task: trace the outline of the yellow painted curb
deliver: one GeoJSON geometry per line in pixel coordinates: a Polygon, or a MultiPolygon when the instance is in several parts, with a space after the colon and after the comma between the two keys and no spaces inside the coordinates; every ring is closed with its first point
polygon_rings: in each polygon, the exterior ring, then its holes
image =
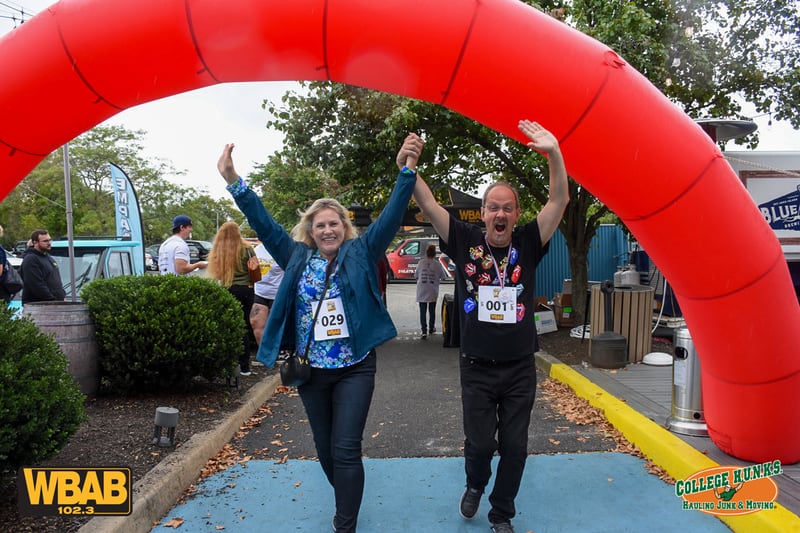
{"type": "MultiPolygon", "coordinates": [[[[663,469],[675,479],[683,479],[701,470],[720,465],[667,430],[633,409],[624,402],[593,383],[571,367],[546,356],[544,365],[549,371],[549,376],[569,386],[579,396],[587,400],[589,404],[602,410],[606,419],[632,443],[636,445],[648,459],[663,469]]],[[[800,532],[800,518],[784,507],[776,503],[775,509],[742,516],[716,516],[735,532],[773,532],[777,533],[800,532]]]]}

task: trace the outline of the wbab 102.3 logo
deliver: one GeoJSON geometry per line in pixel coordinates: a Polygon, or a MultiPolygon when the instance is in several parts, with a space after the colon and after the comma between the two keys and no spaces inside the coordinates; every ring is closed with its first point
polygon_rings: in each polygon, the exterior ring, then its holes
{"type": "Polygon", "coordinates": [[[129,468],[104,467],[100,468],[21,468],[18,472],[18,508],[21,515],[34,516],[63,515],[129,515],[131,511],[131,472],[129,468]]]}
{"type": "Polygon", "coordinates": [[[678,480],[675,485],[675,494],[682,499],[683,509],[695,510],[714,515],[743,515],[774,508],[779,489],[772,477],[782,473],[781,462],[776,460],[755,465],[739,467],[729,466],[721,466],[704,469],[683,480],[678,480]]]}

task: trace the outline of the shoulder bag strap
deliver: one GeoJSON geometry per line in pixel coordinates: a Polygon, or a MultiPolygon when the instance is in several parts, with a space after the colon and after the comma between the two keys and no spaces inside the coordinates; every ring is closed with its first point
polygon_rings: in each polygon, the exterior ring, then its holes
{"type": "Polygon", "coordinates": [[[335,260],[329,262],[326,272],[325,282],[323,292],[315,312],[311,325],[304,353],[304,359],[308,359],[308,352],[310,347],[310,343],[312,338],[316,321],[329,286],[330,279],[335,261],[335,260]]]}

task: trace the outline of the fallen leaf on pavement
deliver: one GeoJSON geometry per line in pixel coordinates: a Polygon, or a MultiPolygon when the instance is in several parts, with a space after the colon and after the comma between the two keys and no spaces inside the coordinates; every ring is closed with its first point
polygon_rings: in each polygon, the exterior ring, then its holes
{"type": "MultiPolygon", "coordinates": [[[[569,386],[554,379],[549,378],[540,384],[539,390],[543,397],[550,402],[555,410],[569,421],[578,425],[594,425],[605,434],[606,438],[612,439],[616,444],[615,451],[629,454],[644,459],[647,471],[667,483],[674,484],[675,480],[660,467],[651,462],[641,451],[638,447],[629,442],[605,417],[603,411],[589,404],[587,400],[576,395],[569,386]]],[[[598,396],[603,394],[598,392],[598,396]]]]}
{"type": "Polygon", "coordinates": [[[184,519],[180,518],[173,518],[163,525],[165,526],[163,527],[169,527],[177,529],[179,527],[184,523],[184,519]]]}

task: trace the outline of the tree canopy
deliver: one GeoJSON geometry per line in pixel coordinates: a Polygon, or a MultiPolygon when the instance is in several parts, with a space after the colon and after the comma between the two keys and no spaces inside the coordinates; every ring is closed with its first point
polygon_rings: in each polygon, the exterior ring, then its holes
{"type": "MultiPolygon", "coordinates": [[[[757,111],[800,125],[799,56],[800,9],[795,1],[755,1],[578,0],[527,2],[611,47],[693,118],[742,118],[742,102],[750,102],[757,111]]],[[[285,94],[280,102],[264,102],[274,118],[267,125],[285,134],[285,144],[277,159],[294,168],[307,168],[340,183],[340,201],[356,201],[371,209],[384,203],[395,177],[394,154],[408,131],[418,131],[427,140],[420,167],[431,187],[443,191],[450,185],[473,194],[487,180],[504,179],[518,186],[523,209],[534,214],[547,199],[547,176],[544,158],[523,146],[459,114],[432,104],[342,84],[318,82],[305,84],[302,91],[285,94]]],[[[614,215],[578,183],[570,181],[571,202],[560,228],[569,245],[576,311],[582,310],[587,279],[586,262],[590,242],[600,224],[614,215]]],[[[281,188],[279,175],[264,176],[260,183],[266,191],[281,188]]],[[[749,136],[747,144],[757,145],[757,136],[749,136]]]]}
{"type": "MultiPolygon", "coordinates": [[[[229,199],[217,200],[192,188],[182,187],[165,178],[181,174],[170,163],[160,160],[152,161],[141,157],[143,130],[132,131],[120,126],[97,126],[72,141],[68,145],[70,181],[73,207],[73,232],[75,236],[116,236],[116,222],[110,172],[108,163],[113,162],[125,171],[135,188],[140,204],[145,244],[159,242],[171,234],[171,220],[176,214],[187,213],[192,217],[195,238],[212,240],[219,224],[229,219],[244,219],[229,199]]],[[[0,215],[4,228],[3,244],[9,248],[18,240],[26,240],[35,229],[46,229],[56,238],[67,235],[63,150],[59,149],[50,154],[8,196],[0,205],[0,215]]]]}

